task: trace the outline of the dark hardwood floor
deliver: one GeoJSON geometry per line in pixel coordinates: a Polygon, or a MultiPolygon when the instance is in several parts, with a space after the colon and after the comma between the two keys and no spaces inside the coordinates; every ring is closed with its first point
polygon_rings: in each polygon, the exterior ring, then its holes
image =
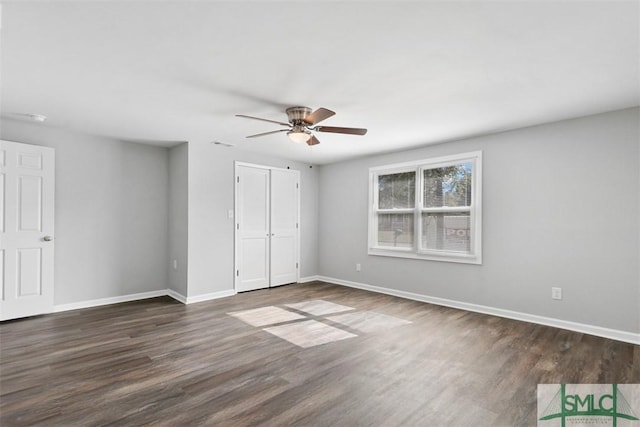
{"type": "Polygon", "coordinates": [[[5,322],[0,325],[0,424],[4,426],[128,426],[151,425],[184,426],[197,425],[226,426],[262,425],[369,426],[536,426],[536,387],[538,383],[640,383],[640,347],[573,332],[433,305],[317,282],[246,293],[223,299],[186,306],[165,297],[5,322]],[[317,299],[397,317],[413,323],[382,331],[363,333],[341,326],[359,336],[304,349],[225,313],[273,305],[277,306],[317,299]]]}

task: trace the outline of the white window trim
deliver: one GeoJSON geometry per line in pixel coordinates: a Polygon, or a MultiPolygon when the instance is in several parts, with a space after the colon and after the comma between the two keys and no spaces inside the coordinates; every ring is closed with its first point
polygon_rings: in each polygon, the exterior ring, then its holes
{"type": "Polygon", "coordinates": [[[475,264],[482,264],[482,151],[475,151],[461,154],[374,167],[369,169],[369,216],[368,255],[396,257],[415,259],[475,264]],[[422,188],[423,170],[459,164],[465,162],[473,162],[472,187],[472,203],[470,207],[424,208],[422,201],[422,188]],[[469,254],[451,251],[418,249],[421,233],[421,216],[422,212],[470,212],[470,217],[472,233],[470,246],[472,250],[469,254]],[[412,171],[416,172],[415,197],[415,208],[401,209],[376,209],[378,200],[377,181],[377,176],[412,171]],[[395,248],[376,246],[377,240],[377,213],[414,213],[414,246],[407,248],[395,248]]]}

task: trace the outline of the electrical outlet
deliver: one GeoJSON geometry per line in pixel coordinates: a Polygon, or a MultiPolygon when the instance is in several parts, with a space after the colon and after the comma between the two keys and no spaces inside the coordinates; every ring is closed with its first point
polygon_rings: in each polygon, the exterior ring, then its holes
{"type": "Polygon", "coordinates": [[[562,288],[558,287],[552,287],[551,290],[552,291],[551,295],[552,299],[558,300],[562,300],[562,288]]]}
{"type": "Polygon", "coordinates": [[[359,272],[361,271],[361,265],[362,264],[358,263],[356,265],[356,271],[359,272]]]}

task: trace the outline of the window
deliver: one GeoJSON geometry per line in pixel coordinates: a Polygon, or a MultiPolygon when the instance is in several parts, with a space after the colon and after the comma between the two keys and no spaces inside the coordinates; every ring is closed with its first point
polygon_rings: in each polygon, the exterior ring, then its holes
{"type": "Polygon", "coordinates": [[[370,168],[369,254],[401,257],[481,264],[481,151],[459,155],[370,168]]]}

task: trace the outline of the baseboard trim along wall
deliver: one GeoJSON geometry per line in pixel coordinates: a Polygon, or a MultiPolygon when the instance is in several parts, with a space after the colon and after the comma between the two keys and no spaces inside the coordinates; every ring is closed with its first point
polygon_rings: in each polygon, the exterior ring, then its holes
{"type": "Polygon", "coordinates": [[[320,276],[315,275],[313,276],[302,277],[298,279],[297,283],[306,283],[315,281],[320,280],[319,278],[320,276]]]}
{"type": "Polygon", "coordinates": [[[232,296],[238,293],[233,289],[230,290],[220,291],[212,293],[204,294],[186,298],[186,304],[189,304],[201,302],[232,296]]]}
{"type": "Polygon", "coordinates": [[[57,305],[54,306],[54,313],[59,312],[88,308],[119,303],[139,300],[164,296],[168,295],[167,290],[156,290],[142,293],[138,293],[114,297],[110,297],[98,299],[77,302],[57,305]]]}
{"type": "Polygon", "coordinates": [[[167,289],[167,291],[166,295],[182,303],[183,304],[187,304],[187,297],[177,292],[172,289],[167,289]]]}
{"type": "Polygon", "coordinates": [[[199,295],[191,297],[187,297],[171,289],[166,289],[140,293],[83,301],[65,304],[55,305],[53,311],[54,313],[100,306],[139,300],[164,296],[168,296],[184,304],[190,304],[236,295],[236,290],[229,290],[206,294],[199,295]]]}
{"type": "Polygon", "coordinates": [[[573,322],[552,318],[513,311],[441,298],[381,287],[329,277],[321,276],[315,276],[314,280],[318,280],[334,284],[380,293],[417,301],[469,311],[538,324],[559,328],[620,341],[638,345],[640,345],[640,334],[573,322]]]}

